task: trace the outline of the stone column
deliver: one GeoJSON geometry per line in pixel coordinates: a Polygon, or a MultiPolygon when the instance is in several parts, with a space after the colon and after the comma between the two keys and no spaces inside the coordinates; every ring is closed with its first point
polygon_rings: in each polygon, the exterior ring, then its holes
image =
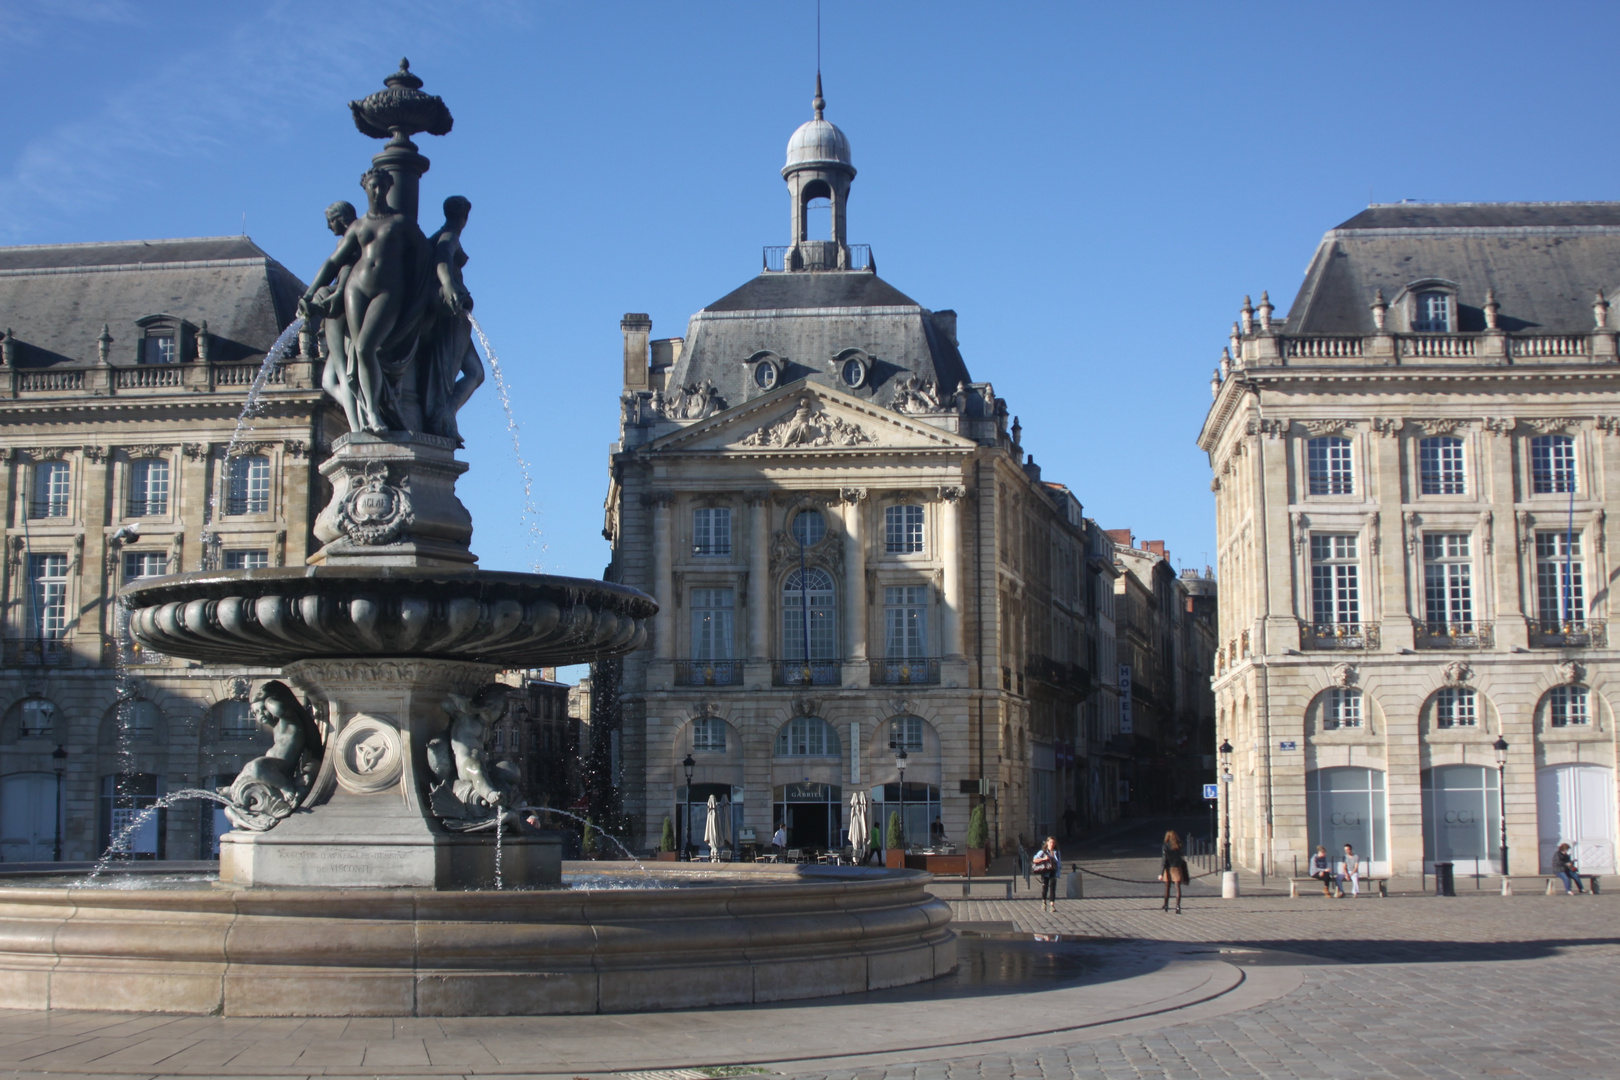
{"type": "Polygon", "coordinates": [[[747,657],[751,662],[762,663],[770,658],[770,597],[774,589],[769,570],[770,520],[770,501],[769,492],[749,492],[747,499],[750,510],[749,533],[749,569],[747,603],[747,657]]]}
{"type": "Polygon", "coordinates": [[[941,520],[940,524],[942,572],[941,621],[941,639],[943,656],[948,659],[961,659],[963,654],[961,573],[959,505],[966,493],[963,487],[946,487],[941,489],[941,520]]]}
{"type": "Polygon", "coordinates": [[[864,664],[867,652],[866,645],[867,618],[865,549],[862,525],[862,504],[866,496],[865,488],[848,488],[842,492],[845,503],[843,514],[845,529],[845,596],[844,600],[846,660],[853,665],[864,664]]]}
{"type": "Polygon", "coordinates": [[[665,490],[649,495],[653,505],[653,531],[654,553],[653,593],[660,606],[654,622],[654,657],[659,660],[673,659],[674,616],[675,606],[673,592],[673,545],[671,504],[673,495],[665,490]]]}

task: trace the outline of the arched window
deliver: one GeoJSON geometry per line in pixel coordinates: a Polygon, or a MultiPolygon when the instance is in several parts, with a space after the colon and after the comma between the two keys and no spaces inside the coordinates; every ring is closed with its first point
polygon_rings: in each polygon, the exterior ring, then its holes
{"type": "Polygon", "coordinates": [[[777,740],[776,756],[838,756],[841,752],[837,735],[833,728],[823,720],[815,717],[799,717],[791,720],[780,729],[777,740]]]}
{"type": "Polygon", "coordinates": [[[925,720],[916,716],[901,716],[890,719],[889,738],[889,747],[890,751],[903,749],[908,753],[920,753],[924,748],[924,734],[925,720]]]}
{"type": "Polygon", "coordinates": [[[785,661],[804,660],[829,660],[837,657],[836,600],[832,577],[819,567],[793,571],[786,579],[783,587],[782,622],[782,657],[785,661]]]}
{"type": "Polygon", "coordinates": [[[43,698],[29,698],[19,703],[17,734],[18,738],[48,737],[54,734],[56,706],[51,702],[43,698]]]}
{"type": "Polygon", "coordinates": [[[258,733],[258,725],[251,713],[250,702],[238,700],[230,700],[219,703],[215,708],[219,724],[219,738],[223,740],[234,740],[253,739],[258,733]]]}
{"type": "Polygon", "coordinates": [[[108,737],[114,741],[147,742],[156,739],[163,714],[154,703],[143,699],[127,699],[116,704],[111,711],[108,737]]]}
{"type": "Polygon", "coordinates": [[[727,747],[726,722],[718,717],[701,717],[692,721],[692,750],[702,752],[725,752],[727,747]]]}
{"type": "Polygon", "coordinates": [[[1351,688],[1334,688],[1329,691],[1323,700],[1322,727],[1324,731],[1358,728],[1362,727],[1363,715],[1363,705],[1361,691],[1351,688]]]}
{"type": "Polygon", "coordinates": [[[1447,687],[1437,693],[1435,699],[1435,727],[1441,729],[1464,728],[1475,728],[1478,724],[1477,695],[1473,688],[1447,687]]]}
{"type": "Polygon", "coordinates": [[[1551,727],[1588,726],[1590,722],[1588,692],[1585,687],[1564,685],[1553,688],[1547,696],[1547,723],[1551,727]]]}

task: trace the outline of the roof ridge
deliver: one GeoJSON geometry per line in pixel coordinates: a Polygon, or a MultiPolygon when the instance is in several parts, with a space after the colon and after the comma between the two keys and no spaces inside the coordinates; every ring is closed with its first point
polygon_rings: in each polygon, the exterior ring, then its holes
{"type": "Polygon", "coordinates": [[[0,246],[0,251],[11,251],[77,249],[142,245],[146,246],[242,240],[257,247],[256,243],[244,234],[178,237],[105,241],[88,241],[0,246]]]}

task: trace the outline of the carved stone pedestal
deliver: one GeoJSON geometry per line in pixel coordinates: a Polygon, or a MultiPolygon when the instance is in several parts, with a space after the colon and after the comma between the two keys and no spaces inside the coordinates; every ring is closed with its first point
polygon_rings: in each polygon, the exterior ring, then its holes
{"type": "Polygon", "coordinates": [[[455,459],[453,441],[435,436],[408,432],[391,432],[383,436],[358,431],[337,438],[331,457],[319,467],[334,487],[332,501],[318,514],[312,531],[325,545],[307,560],[310,565],[344,565],[438,567],[470,566],[478,561],[469,549],[472,532],[471,517],[454,492],[456,480],[469,466],[455,459]]]}
{"type": "MultiPolygon", "coordinates": [[[[422,659],[353,661],[309,660],[289,664],[283,673],[291,684],[325,705],[328,721],[321,765],[313,786],[295,813],[267,832],[232,831],[221,838],[221,881],[242,886],[488,888],[496,881],[494,831],[459,833],[449,830],[432,813],[429,794],[435,780],[424,755],[429,741],[445,733],[451,720],[444,706],[450,694],[470,695],[493,679],[498,666],[422,659]]],[[[520,834],[509,828],[502,845],[502,881],[508,888],[560,882],[561,836],[520,834]]]]}

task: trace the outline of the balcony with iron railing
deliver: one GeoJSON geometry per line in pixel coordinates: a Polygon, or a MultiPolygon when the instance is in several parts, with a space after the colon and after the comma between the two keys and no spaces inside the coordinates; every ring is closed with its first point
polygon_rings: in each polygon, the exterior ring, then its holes
{"type": "Polygon", "coordinates": [[[1529,625],[1529,643],[1532,647],[1545,648],[1606,648],[1606,622],[1599,620],[1530,620],[1529,625]]]}
{"type": "Polygon", "coordinates": [[[842,660],[817,659],[813,660],[775,660],[772,665],[772,684],[778,686],[838,686],[842,684],[842,660]]]}
{"type": "Polygon", "coordinates": [[[1377,624],[1353,622],[1307,623],[1301,622],[1301,648],[1320,650],[1372,650],[1380,647],[1379,628],[1377,624]]]}
{"type": "Polygon", "coordinates": [[[1430,622],[1419,621],[1415,623],[1415,644],[1418,649],[1488,649],[1494,646],[1493,624],[1487,621],[1452,620],[1454,621],[1430,622]]]}
{"type": "Polygon", "coordinates": [[[674,661],[674,684],[682,686],[737,686],[743,683],[743,661],[732,659],[685,659],[674,661]]]}
{"type": "Polygon", "coordinates": [[[901,658],[897,659],[870,659],[870,681],[872,685],[931,685],[940,683],[940,658],[901,658]]]}
{"type": "Polygon", "coordinates": [[[20,638],[6,639],[0,643],[0,657],[6,667],[55,667],[66,666],[71,662],[72,652],[70,639],[64,637],[52,638],[20,638]]]}
{"type": "Polygon", "coordinates": [[[798,244],[799,260],[790,268],[788,264],[789,253],[794,250],[795,245],[767,246],[763,247],[763,268],[765,272],[808,271],[875,271],[870,245],[854,244],[844,245],[848,255],[846,266],[839,267],[839,244],[831,241],[812,241],[798,244]]]}

